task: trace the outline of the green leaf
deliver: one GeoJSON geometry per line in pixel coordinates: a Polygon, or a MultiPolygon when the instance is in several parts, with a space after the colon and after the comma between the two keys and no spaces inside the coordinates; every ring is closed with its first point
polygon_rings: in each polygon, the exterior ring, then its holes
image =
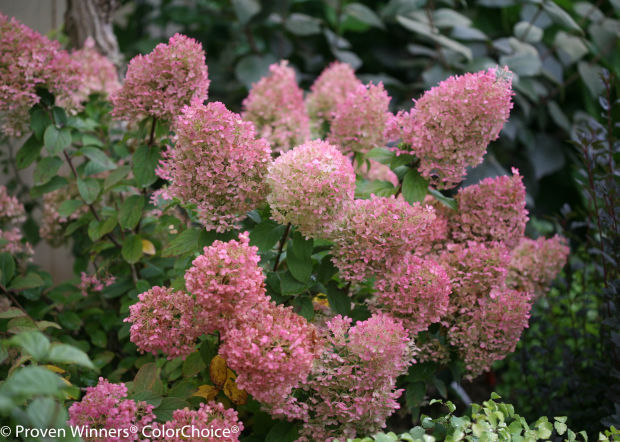
{"type": "Polygon", "coordinates": [[[63,177],[56,175],[51,180],[44,184],[31,188],[30,192],[31,198],[37,198],[45,194],[61,188],[67,185],[68,181],[63,177]]]}
{"type": "Polygon", "coordinates": [[[64,200],[60,205],[58,209],[58,214],[62,217],[68,217],[71,215],[79,208],[84,204],[82,200],[64,200]]]}
{"type": "Polygon", "coordinates": [[[152,411],[160,421],[164,421],[171,420],[173,412],[178,409],[182,409],[191,405],[186,401],[182,399],[174,397],[166,397],[161,400],[160,405],[152,411]]]}
{"type": "Polygon", "coordinates": [[[83,322],[80,317],[76,312],[66,310],[58,314],[58,320],[61,325],[65,328],[71,330],[78,330],[83,322]]]}
{"type": "Polygon", "coordinates": [[[202,359],[200,353],[197,351],[187,356],[187,357],[183,363],[182,369],[183,377],[187,378],[191,378],[197,375],[206,368],[206,363],[202,359]]]}
{"type": "Polygon", "coordinates": [[[281,421],[277,421],[270,430],[267,434],[265,438],[265,442],[293,442],[299,437],[298,432],[298,428],[295,424],[291,422],[281,421]]]}
{"type": "Polygon", "coordinates": [[[601,77],[603,70],[599,65],[592,64],[584,61],[580,61],[577,66],[579,74],[582,80],[588,89],[592,97],[596,97],[600,96],[604,88],[603,83],[601,77]]]}
{"type": "Polygon", "coordinates": [[[297,231],[292,234],[292,242],[291,246],[287,248],[287,265],[290,272],[297,280],[304,283],[308,282],[312,273],[312,261],[311,257],[313,249],[313,239],[306,239],[297,231]]]}
{"type": "Polygon", "coordinates": [[[406,398],[405,396],[407,406],[410,410],[420,406],[420,404],[424,399],[426,391],[426,386],[424,382],[415,382],[407,386],[406,393],[406,398]]]}
{"type": "Polygon", "coordinates": [[[378,28],[384,29],[385,27],[382,21],[373,10],[364,5],[360,3],[350,3],[345,6],[344,11],[347,15],[351,16],[364,23],[378,28]]]}
{"type": "Polygon", "coordinates": [[[553,21],[569,29],[583,34],[582,30],[577,23],[573,20],[571,16],[553,1],[549,0],[544,0],[542,4],[543,8],[549,15],[553,21]]]}
{"type": "Polygon", "coordinates": [[[63,151],[71,145],[71,131],[69,128],[65,128],[59,129],[53,125],[49,125],[46,129],[44,133],[44,144],[48,151],[53,155],[57,155],[63,151]]]}
{"type": "Polygon", "coordinates": [[[60,377],[51,371],[43,367],[30,365],[14,372],[4,383],[1,387],[1,392],[10,396],[21,397],[26,397],[45,395],[55,395],[59,393],[61,388],[66,385],[60,377]]]}
{"type": "Polygon", "coordinates": [[[257,82],[269,73],[269,66],[273,63],[277,62],[277,60],[272,54],[268,54],[261,56],[252,54],[241,58],[235,66],[235,75],[238,80],[246,86],[246,88],[250,89],[253,83],[257,82]]]}
{"type": "Polygon", "coordinates": [[[384,196],[384,197],[394,195],[397,189],[391,182],[380,180],[366,181],[358,180],[356,183],[356,187],[355,196],[358,198],[365,199],[370,198],[371,195],[384,196]]]}
{"type": "Polygon", "coordinates": [[[27,315],[24,312],[18,308],[9,308],[8,310],[1,312],[0,313],[0,319],[8,319],[18,317],[23,317],[27,315]]]}
{"type": "Polygon", "coordinates": [[[9,286],[10,289],[14,290],[18,290],[34,288],[38,287],[44,284],[44,282],[40,276],[37,273],[31,272],[23,276],[18,276],[14,278],[9,286]]]}
{"type": "Polygon", "coordinates": [[[49,397],[40,397],[35,399],[28,405],[26,413],[33,428],[44,428],[62,426],[64,421],[66,420],[66,411],[64,411],[62,406],[53,399],[49,397]]]}
{"type": "Polygon", "coordinates": [[[338,314],[345,316],[351,316],[351,299],[348,295],[347,291],[339,289],[334,281],[331,281],[326,288],[328,289],[327,296],[328,301],[331,309],[338,314]]]}
{"type": "Polygon", "coordinates": [[[95,367],[86,353],[79,349],[70,345],[64,344],[55,344],[51,347],[48,358],[50,362],[79,365],[87,368],[95,370],[95,367]]]}
{"type": "Polygon", "coordinates": [[[159,394],[163,394],[163,385],[160,379],[160,370],[155,363],[147,363],[140,368],[133,381],[133,392],[136,393],[147,391],[153,392],[159,394]]]}
{"type": "Polygon", "coordinates": [[[243,25],[247,24],[251,19],[254,16],[261,10],[261,6],[258,0],[231,0],[236,14],[239,19],[239,22],[243,25]]]}
{"type": "Polygon", "coordinates": [[[129,165],[123,165],[112,171],[109,174],[105,179],[104,184],[104,190],[108,190],[126,177],[131,169],[129,165]]]}
{"type": "Polygon", "coordinates": [[[444,196],[442,193],[435,189],[429,187],[428,191],[432,196],[447,207],[448,207],[454,210],[458,209],[457,201],[452,198],[444,196]]]}
{"type": "Polygon", "coordinates": [[[13,258],[9,253],[4,252],[0,254],[0,283],[5,286],[7,285],[9,281],[13,278],[15,271],[16,265],[15,267],[15,262],[13,258]]]}
{"type": "Polygon", "coordinates": [[[49,181],[53,177],[57,174],[58,170],[63,163],[61,159],[55,156],[53,157],[46,157],[41,160],[36,166],[33,176],[35,184],[43,184],[49,181]]]}
{"type": "Polygon", "coordinates": [[[321,20],[305,14],[297,13],[293,13],[288,16],[285,25],[286,29],[293,34],[299,36],[307,36],[319,34],[321,31],[321,20]]]}
{"type": "Polygon", "coordinates": [[[64,109],[60,107],[56,106],[55,105],[52,109],[52,115],[54,120],[54,124],[59,128],[60,128],[66,125],[68,120],[67,115],[64,109]]]}
{"type": "Polygon", "coordinates": [[[157,167],[160,157],[159,149],[151,146],[144,145],[139,147],[133,155],[132,166],[136,182],[139,187],[147,187],[156,181],[157,177],[155,173],[155,168],[157,167]]]}
{"type": "Polygon", "coordinates": [[[99,165],[102,170],[110,170],[116,168],[116,164],[100,149],[96,147],[91,146],[87,146],[80,149],[80,152],[92,161],[98,165],[99,165]]]}
{"type": "Polygon", "coordinates": [[[399,15],[395,18],[402,26],[411,31],[426,37],[446,48],[454,51],[464,56],[469,61],[473,59],[471,50],[466,46],[434,31],[428,24],[416,21],[410,18],[399,15]]]}
{"type": "Polygon", "coordinates": [[[445,399],[447,399],[447,388],[444,382],[440,379],[435,377],[433,380],[433,383],[437,389],[437,390],[441,396],[445,399]]]}
{"type": "Polygon", "coordinates": [[[562,422],[557,421],[555,422],[554,423],[554,427],[557,433],[561,436],[566,432],[568,428],[566,424],[562,422]]]}
{"type": "Polygon", "coordinates": [[[190,228],[177,235],[167,246],[162,252],[163,257],[177,256],[188,252],[200,250],[202,243],[207,242],[210,232],[206,232],[204,229],[190,228]]]}
{"type": "Polygon", "coordinates": [[[19,346],[27,353],[33,357],[37,362],[45,359],[50,348],[50,343],[48,337],[37,331],[26,331],[13,336],[9,341],[11,344],[19,346]]]}
{"type": "Polygon", "coordinates": [[[38,140],[34,134],[26,140],[16,155],[15,161],[18,169],[23,169],[27,167],[35,161],[39,155],[43,146],[43,144],[38,140]]]}
{"type": "Polygon", "coordinates": [[[283,295],[292,295],[300,293],[304,291],[308,288],[307,284],[300,282],[295,278],[291,274],[289,270],[285,272],[280,274],[280,290],[283,295]]]}
{"type": "Polygon", "coordinates": [[[366,153],[365,156],[366,159],[371,159],[385,165],[390,165],[390,164],[396,156],[394,152],[388,149],[381,147],[375,147],[366,153]]]}
{"type": "Polygon", "coordinates": [[[77,181],[77,186],[80,194],[84,200],[88,204],[92,204],[97,198],[100,192],[100,185],[97,179],[93,178],[88,178],[84,179],[78,178],[77,181]]]}
{"type": "Polygon", "coordinates": [[[30,122],[35,138],[41,141],[45,130],[52,122],[46,110],[40,107],[35,108],[30,115],[30,122]]]}
{"type": "Polygon", "coordinates": [[[402,192],[403,196],[408,203],[422,202],[427,193],[428,181],[420,175],[420,173],[415,169],[409,169],[409,171],[405,174],[402,185],[402,192]]]}
{"type": "Polygon", "coordinates": [[[119,223],[122,228],[131,230],[136,227],[141,218],[143,209],[145,205],[145,198],[141,195],[130,195],[122,204],[118,216],[119,223]]]}
{"type": "Polygon", "coordinates": [[[265,252],[272,249],[278,242],[283,235],[286,228],[286,226],[281,225],[269,220],[267,220],[255,226],[250,232],[250,244],[258,247],[260,252],[265,252]]]}
{"type": "Polygon", "coordinates": [[[543,30],[537,26],[529,22],[525,21],[522,21],[515,24],[513,32],[515,37],[525,42],[530,43],[537,43],[542,39],[543,35],[543,30]]]}
{"type": "Polygon", "coordinates": [[[129,235],[123,242],[121,253],[123,257],[128,263],[132,264],[136,262],[141,258],[142,254],[142,239],[140,235],[129,235]]]}

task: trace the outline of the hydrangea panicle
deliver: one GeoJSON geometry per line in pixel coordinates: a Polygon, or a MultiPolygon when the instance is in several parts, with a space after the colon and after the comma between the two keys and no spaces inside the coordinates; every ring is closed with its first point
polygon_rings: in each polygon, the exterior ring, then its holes
{"type": "Polygon", "coordinates": [[[460,355],[465,363],[466,373],[464,378],[471,380],[481,373],[489,369],[495,361],[503,359],[508,353],[513,352],[522,332],[528,325],[529,315],[531,307],[531,295],[526,292],[510,289],[505,287],[494,288],[491,294],[474,305],[466,312],[455,317],[451,326],[448,331],[448,339],[452,345],[458,348],[460,355]]]}
{"type": "Polygon", "coordinates": [[[141,432],[145,426],[154,424],[155,416],[153,412],[154,406],[142,401],[135,401],[127,398],[127,389],[125,384],[112,384],[100,376],[97,386],[87,387],[86,392],[82,400],[71,405],[69,409],[69,425],[76,427],[83,427],[95,429],[124,430],[128,436],[112,437],[102,439],[85,437],[86,442],[120,442],[141,440],[141,432]],[[138,431],[132,431],[135,425],[138,431]]]}
{"type": "Polygon", "coordinates": [[[184,357],[191,353],[195,350],[194,342],[203,332],[196,322],[195,301],[190,295],[178,290],[156,286],[138,296],[139,302],[129,307],[130,315],[123,321],[132,323],[130,330],[130,341],[137,345],[141,352],[149,352],[156,354],[160,350],[170,359],[180,356],[184,357]]]}
{"type": "Polygon", "coordinates": [[[70,110],[77,110],[80,106],[80,98],[75,86],[81,84],[79,64],[71,58],[68,52],[62,49],[57,41],[53,41],[20,23],[14,18],[9,18],[0,12],[0,130],[9,136],[19,137],[29,130],[29,109],[41,100],[35,91],[37,87],[47,88],[56,98],[56,103],[70,110]]]}
{"type": "Polygon", "coordinates": [[[296,147],[277,158],[269,168],[266,180],[270,189],[267,199],[272,211],[272,218],[282,224],[290,223],[298,227],[299,231],[309,237],[328,235],[343,215],[344,208],[354,199],[355,185],[355,173],[349,160],[340,153],[337,148],[323,141],[315,140],[296,147]]]}
{"type": "Polygon", "coordinates": [[[211,246],[205,247],[203,253],[194,260],[191,267],[185,273],[186,288],[196,299],[197,319],[203,333],[210,333],[216,330],[224,330],[231,326],[234,318],[243,316],[245,312],[269,301],[265,291],[264,274],[258,264],[260,260],[257,247],[249,245],[249,232],[239,234],[239,241],[233,240],[227,242],[215,241],[211,246]]]}
{"type": "Polygon", "coordinates": [[[421,233],[428,228],[435,218],[434,209],[430,206],[422,206],[418,203],[411,205],[405,200],[392,197],[373,197],[367,200],[356,200],[350,205],[340,226],[333,234],[334,246],[332,250],[333,262],[340,272],[341,277],[348,281],[359,282],[368,277],[386,272],[394,264],[403,258],[408,252],[412,252],[421,242],[423,238],[421,233]]]}
{"type": "Polygon", "coordinates": [[[541,237],[535,240],[527,238],[522,238],[518,246],[512,251],[507,280],[509,287],[532,293],[536,296],[543,296],[548,290],[548,286],[562,269],[566,262],[570,250],[564,238],[557,235],[549,239],[541,237]]]}
{"type": "Polygon", "coordinates": [[[121,85],[119,81],[117,69],[111,61],[96,50],[94,40],[89,36],[86,40],[82,49],[76,50],[71,53],[71,57],[79,64],[82,78],[78,93],[84,101],[91,93],[100,93],[108,96],[120,89],[121,85]]]}
{"type": "Polygon", "coordinates": [[[205,53],[200,43],[193,39],[180,34],[176,34],[169,39],[168,44],[160,43],[148,55],[138,55],[130,60],[122,88],[115,92],[110,98],[114,107],[112,113],[114,117],[128,121],[135,120],[139,121],[147,117],[152,117],[170,122],[174,121],[183,107],[195,99],[201,102],[207,99],[209,86],[208,71],[205,61],[205,53]]]}
{"type": "Polygon", "coordinates": [[[500,241],[510,248],[515,247],[523,236],[528,218],[528,213],[526,209],[525,188],[517,169],[512,168],[513,175],[485,179],[477,184],[460,189],[456,197],[459,208],[458,213],[452,218],[451,223],[452,236],[457,241],[465,241],[470,240],[479,242],[500,241]]]}
{"type": "Polygon", "coordinates": [[[414,154],[420,161],[419,171],[425,178],[430,179],[437,188],[452,188],[462,180],[468,166],[475,166],[481,163],[489,143],[498,137],[503,124],[507,121],[512,104],[511,78],[507,69],[494,69],[450,77],[428,91],[416,102],[414,108],[408,112],[399,112],[395,119],[391,120],[388,132],[401,139],[402,143],[394,149],[397,153],[414,154]]]}
{"type": "Polygon", "coordinates": [[[391,115],[388,109],[390,98],[384,88],[382,83],[365,85],[360,84],[352,91],[347,94],[346,98],[337,104],[333,112],[329,135],[327,141],[340,147],[345,154],[356,153],[364,153],[376,147],[384,145],[386,140],[385,135],[391,115]]]}
{"type": "Polygon", "coordinates": [[[451,291],[450,281],[444,268],[432,260],[421,258],[411,254],[406,254],[404,259],[396,262],[387,274],[379,276],[375,284],[376,292],[374,302],[371,306],[373,310],[383,311],[400,320],[412,336],[427,329],[430,324],[437,322],[447,313],[449,298],[451,291]]]}
{"type": "Polygon", "coordinates": [[[26,218],[25,210],[23,204],[14,196],[9,195],[8,190],[5,185],[0,185],[0,225],[5,224],[11,224],[16,225],[24,222],[26,218]]]}
{"type": "Polygon", "coordinates": [[[314,132],[322,137],[328,133],[329,125],[333,118],[333,114],[337,106],[345,100],[349,93],[354,92],[358,86],[362,85],[350,65],[338,61],[334,61],[320,74],[311,87],[311,91],[306,98],[306,106],[311,119],[314,132]]]}
{"type": "Polygon", "coordinates": [[[308,323],[305,318],[293,312],[292,308],[270,302],[261,304],[242,316],[238,316],[233,327],[226,330],[223,336],[223,342],[220,348],[220,353],[227,363],[237,374],[236,384],[251,394],[259,401],[267,405],[281,403],[290,392],[307,378],[315,358],[319,352],[318,337],[314,326],[308,323]]]}
{"type": "Polygon", "coordinates": [[[225,231],[233,227],[244,218],[247,212],[257,207],[265,199],[267,187],[264,178],[271,160],[269,145],[264,139],[256,139],[253,124],[242,120],[240,116],[230,111],[221,102],[214,102],[204,105],[199,100],[184,108],[174,127],[176,134],[174,147],[170,147],[156,172],[160,177],[170,181],[166,194],[178,198],[186,204],[196,204],[199,218],[208,230],[225,231]]]}
{"type": "Polygon", "coordinates": [[[96,274],[89,275],[85,272],[81,272],[80,277],[81,281],[78,287],[79,287],[83,296],[87,296],[89,291],[96,292],[101,292],[105,286],[110,286],[116,281],[116,277],[112,275],[99,276],[96,274]]]}
{"type": "Polygon", "coordinates": [[[231,408],[227,409],[219,402],[212,401],[206,404],[202,402],[197,410],[178,409],[173,412],[172,420],[165,422],[164,427],[171,430],[166,430],[166,432],[176,433],[178,431],[180,437],[172,436],[164,436],[159,440],[167,442],[214,442],[218,441],[233,442],[237,442],[241,433],[244,428],[243,423],[239,420],[237,411],[231,408]],[[230,435],[221,437],[211,436],[207,437],[202,435],[207,433],[202,430],[208,430],[217,429],[221,431],[225,429],[229,430],[235,426],[238,431],[229,431],[230,435]],[[184,432],[188,437],[183,437],[184,432]]]}
{"type": "Polygon", "coordinates": [[[295,76],[295,71],[288,65],[288,61],[284,60],[279,63],[272,64],[269,68],[269,75],[263,78],[258,82],[253,84],[248,96],[243,102],[243,118],[254,123],[260,136],[268,140],[275,152],[284,152],[295,146],[303,143],[310,138],[309,125],[309,119],[303,99],[303,91],[299,88],[295,76]]]}

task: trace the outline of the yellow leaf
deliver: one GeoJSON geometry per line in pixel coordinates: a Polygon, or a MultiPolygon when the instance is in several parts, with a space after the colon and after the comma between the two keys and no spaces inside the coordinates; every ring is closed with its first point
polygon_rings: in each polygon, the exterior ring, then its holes
{"type": "Polygon", "coordinates": [[[48,364],[49,365],[45,365],[45,368],[49,369],[49,370],[59,374],[65,373],[65,370],[61,368],[54,365],[48,364]]]}
{"type": "Polygon", "coordinates": [[[239,389],[236,383],[233,378],[228,378],[224,384],[223,391],[228,398],[236,405],[243,405],[247,402],[248,396],[247,391],[239,389]]]}
{"type": "Polygon", "coordinates": [[[215,386],[221,389],[224,385],[227,379],[227,367],[225,359],[219,355],[216,355],[211,361],[209,371],[211,380],[215,386]]]}
{"type": "Polygon", "coordinates": [[[150,255],[154,255],[156,252],[155,248],[152,242],[146,239],[142,239],[142,250],[144,254],[150,255]]]}
{"type": "Polygon", "coordinates": [[[215,387],[211,385],[206,384],[199,386],[197,392],[192,395],[204,398],[209,401],[214,400],[217,395],[219,391],[216,387],[215,387]]]}
{"type": "Polygon", "coordinates": [[[318,293],[315,297],[314,295],[313,302],[316,303],[317,303],[326,307],[329,307],[329,304],[327,296],[323,293],[318,293]]]}

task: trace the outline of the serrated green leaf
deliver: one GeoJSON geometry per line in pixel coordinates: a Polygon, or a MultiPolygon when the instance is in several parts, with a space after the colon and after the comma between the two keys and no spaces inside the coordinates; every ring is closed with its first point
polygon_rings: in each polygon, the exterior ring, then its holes
{"type": "Polygon", "coordinates": [[[309,280],[312,273],[312,261],[311,257],[313,248],[313,239],[306,239],[298,232],[293,232],[291,245],[287,249],[287,256],[286,260],[289,271],[297,280],[303,283],[307,283],[309,280]]]}
{"type": "Polygon", "coordinates": [[[427,193],[428,181],[420,175],[420,173],[415,169],[409,169],[407,173],[405,174],[402,185],[402,194],[406,201],[410,203],[419,202],[423,201],[427,193]]]}
{"type": "Polygon", "coordinates": [[[84,179],[78,178],[77,182],[77,186],[80,194],[84,200],[88,204],[92,204],[97,198],[100,192],[100,185],[97,179],[93,178],[88,178],[84,179]]]}
{"type": "Polygon", "coordinates": [[[34,135],[38,140],[42,140],[45,129],[49,126],[52,122],[46,110],[40,107],[35,108],[30,115],[30,122],[32,130],[34,135]]]}
{"type": "Polygon", "coordinates": [[[37,331],[26,331],[13,336],[9,341],[12,345],[16,345],[23,349],[27,353],[33,357],[36,361],[40,361],[44,360],[48,353],[50,346],[49,338],[37,331]]]}
{"type": "Polygon", "coordinates": [[[86,353],[79,349],[70,345],[64,344],[54,344],[51,348],[47,359],[51,362],[67,364],[73,364],[82,366],[91,369],[95,369],[95,367],[86,353]]]}
{"type": "Polygon", "coordinates": [[[267,220],[255,226],[250,232],[250,244],[258,247],[261,252],[267,251],[273,248],[278,242],[283,235],[286,228],[286,226],[281,225],[269,220],[267,220]]]}
{"type": "Polygon", "coordinates": [[[350,3],[345,6],[344,11],[348,15],[355,18],[360,21],[371,26],[379,28],[384,29],[385,27],[382,21],[376,13],[366,5],[359,3],[350,3]]]}
{"type": "Polygon", "coordinates": [[[133,155],[132,166],[135,179],[139,187],[147,187],[156,181],[157,177],[155,173],[155,168],[157,167],[160,157],[160,152],[156,147],[143,145],[139,147],[133,155]]]}
{"type": "Polygon", "coordinates": [[[334,281],[330,281],[330,282],[327,286],[327,297],[330,308],[336,313],[341,315],[350,317],[351,313],[351,299],[348,295],[347,291],[343,289],[339,289],[334,281]]]}
{"type": "Polygon", "coordinates": [[[31,198],[37,198],[45,194],[61,188],[67,185],[68,181],[63,177],[56,175],[51,180],[44,184],[31,188],[30,192],[31,198]]]}
{"type": "Polygon", "coordinates": [[[131,169],[129,165],[123,165],[114,170],[111,171],[104,181],[104,190],[108,190],[115,185],[125,178],[126,178],[128,174],[131,169]]]}
{"type": "Polygon", "coordinates": [[[66,385],[60,377],[51,371],[40,366],[35,366],[31,365],[17,370],[8,378],[2,386],[3,393],[15,397],[28,397],[44,395],[55,395],[59,393],[61,388],[66,385]]]}
{"type": "Polygon", "coordinates": [[[135,263],[141,258],[142,254],[142,239],[140,235],[130,235],[124,240],[122,245],[121,254],[125,260],[131,264],[135,263]]]}
{"type": "Polygon", "coordinates": [[[80,149],[80,152],[88,158],[99,166],[103,170],[110,170],[116,168],[116,164],[100,149],[96,147],[92,146],[87,146],[80,149]]]}
{"type": "Polygon", "coordinates": [[[0,254],[0,281],[5,287],[13,277],[15,273],[15,267],[16,269],[14,258],[8,253],[4,252],[0,254]]]}
{"type": "Polygon", "coordinates": [[[71,145],[71,130],[67,128],[58,129],[55,125],[49,125],[46,129],[44,133],[44,144],[47,150],[53,155],[57,155],[63,151],[71,145]]]}
{"type": "Polygon", "coordinates": [[[16,290],[20,290],[34,288],[39,287],[44,284],[43,280],[37,273],[31,272],[23,276],[18,276],[14,278],[9,286],[9,289],[16,290]]]}
{"type": "Polygon", "coordinates": [[[85,203],[79,200],[64,200],[60,205],[58,209],[58,214],[62,217],[68,217],[71,215],[79,208],[85,203]]]}
{"type": "Polygon", "coordinates": [[[444,205],[454,210],[458,209],[457,201],[452,198],[444,196],[442,193],[435,189],[429,187],[428,191],[432,196],[444,205]]]}
{"type": "Polygon", "coordinates": [[[131,195],[122,203],[118,216],[118,220],[121,227],[130,230],[136,227],[141,218],[143,209],[145,205],[145,198],[141,195],[131,195]]]}
{"type": "Polygon", "coordinates": [[[18,169],[23,169],[27,167],[35,161],[39,155],[44,144],[33,134],[26,140],[20,149],[17,153],[15,159],[18,169]]]}
{"type": "Polygon", "coordinates": [[[46,157],[42,159],[38,163],[35,169],[33,176],[35,184],[39,185],[47,182],[56,175],[59,169],[63,162],[60,158],[55,156],[53,157],[46,157]]]}

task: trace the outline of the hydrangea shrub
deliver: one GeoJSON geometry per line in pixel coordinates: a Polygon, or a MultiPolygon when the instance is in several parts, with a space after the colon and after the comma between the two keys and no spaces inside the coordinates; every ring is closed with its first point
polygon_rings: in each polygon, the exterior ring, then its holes
{"type": "MultiPolygon", "coordinates": [[[[512,108],[510,74],[504,67],[449,78],[423,95],[409,112],[390,112],[388,93],[382,84],[363,84],[347,64],[332,63],[304,95],[288,62],[277,63],[251,90],[239,115],[215,101],[207,102],[209,77],[202,45],[181,34],[130,61],[124,81],[118,82],[109,63],[89,45],[71,54],[15,21],[2,16],[0,105],[3,134],[13,136],[33,132],[16,156],[20,168],[36,163],[36,186],[30,191],[31,205],[43,196],[42,237],[56,245],[72,237],[80,277],[55,287],[48,278],[26,278],[32,249],[23,236],[24,206],[4,188],[0,188],[0,253],[3,283],[12,299],[35,297],[28,290],[40,287],[37,298],[51,303],[36,314],[51,314],[65,326],[99,337],[94,357],[106,377],[80,376],[87,392],[69,407],[68,423],[103,428],[154,425],[232,426],[260,437],[283,426],[300,440],[334,440],[371,434],[385,428],[387,418],[405,403],[412,411],[423,398],[426,379],[442,385],[435,372],[448,366],[455,379],[473,379],[513,350],[527,324],[532,303],[543,295],[564,264],[569,250],[563,238],[526,238],[526,190],[518,170],[452,191],[464,178],[467,167],[480,163],[490,142],[496,139],[512,108]],[[102,331],[90,320],[72,324],[71,307],[102,319],[110,310],[120,317],[106,320],[102,331]],[[260,429],[259,421],[278,420],[271,430],[260,429]],[[71,63],[78,63],[79,69],[62,72],[71,63]],[[11,282],[19,271],[25,275],[19,283],[11,282]]],[[[55,333],[68,342],[80,342],[63,330],[55,333]]]]}

